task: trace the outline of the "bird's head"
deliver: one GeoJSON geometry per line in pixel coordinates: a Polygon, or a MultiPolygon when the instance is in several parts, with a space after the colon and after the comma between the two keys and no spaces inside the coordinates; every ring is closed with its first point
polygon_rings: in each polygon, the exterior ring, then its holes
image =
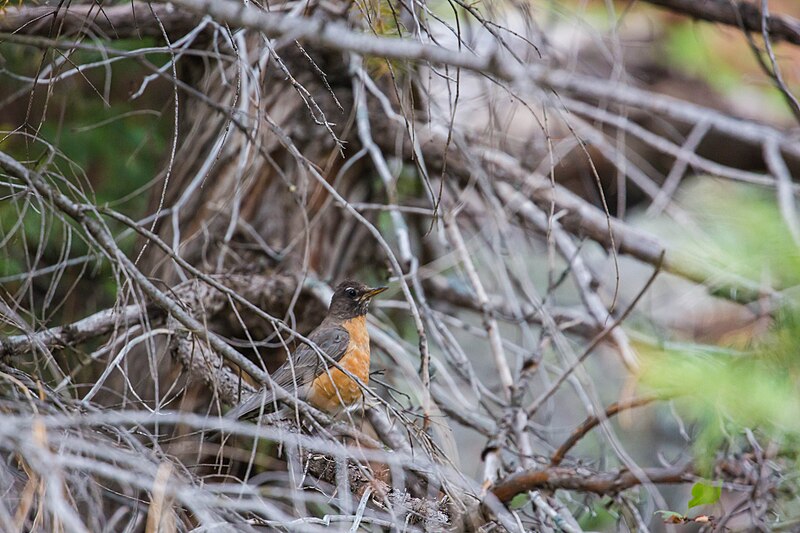
{"type": "Polygon", "coordinates": [[[370,300],[375,296],[385,291],[388,287],[380,287],[372,288],[360,282],[351,280],[345,280],[336,287],[332,298],[329,313],[329,317],[342,320],[353,318],[367,314],[370,300]]]}

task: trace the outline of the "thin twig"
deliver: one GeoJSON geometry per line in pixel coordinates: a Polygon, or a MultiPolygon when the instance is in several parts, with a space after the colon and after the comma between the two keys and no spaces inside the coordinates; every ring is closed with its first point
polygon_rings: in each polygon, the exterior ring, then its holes
{"type": "MultiPolygon", "coordinates": [[[[551,456],[550,462],[551,466],[558,466],[563,460],[568,452],[590,431],[603,421],[600,417],[593,416],[589,416],[582,422],[551,456]]],[[[605,420],[623,411],[646,405],[660,398],[653,396],[646,396],[631,399],[611,404],[605,411],[605,420]]]]}

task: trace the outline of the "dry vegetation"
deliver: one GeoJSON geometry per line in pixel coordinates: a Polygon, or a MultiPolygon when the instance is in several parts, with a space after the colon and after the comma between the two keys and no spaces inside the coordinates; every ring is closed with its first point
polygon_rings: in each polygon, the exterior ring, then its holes
{"type": "Polygon", "coordinates": [[[658,530],[694,520],[711,529],[791,529],[797,522],[794,440],[800,432],[787,421],[778,437],[753,422],[712,449],[703,448],[703,421],[683,413],[673,399],[697,390],[648,386],[646,358],[674,340],[717,342],[728,357],[764,332],[791,296],[791,280],[741,275],[728,265],[713,265],[675,244],[705,229],[677,197],[683,178],[715,183],[724,197],[744,183],[767,195],[788,256],[795,257],[800,231],[795,202],[800,164],[796,83],[800,22],[769,2],[661,0],[631,2],[332,0],[271,3],[216,0],[8,3],[0,13],[0,215],[0,318],[0,531],[252,531],[287,530],[511,531],[658,530]],[[335,282],[347,276],[389,284],[392,290],[372,305],[373,374],[362,404],[333,418],[283,392],[293,419],[238,422],[221,415],[251,394],[322,319],[335,282]],[[723,97],[707,81],[659,60],[663,26],[694,18],[713,22],[711,29],[739,42],[764,93],[788,111],[777,121],[723,97]],[[708,508],[685,514],[690,489],[708,508]],[[660,231],[645,230],[641,220],[658,220],[660,231]]]}

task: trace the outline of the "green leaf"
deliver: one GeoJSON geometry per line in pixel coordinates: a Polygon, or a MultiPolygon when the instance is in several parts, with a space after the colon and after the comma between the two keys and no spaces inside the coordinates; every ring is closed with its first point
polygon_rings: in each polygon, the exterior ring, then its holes
{"type": "Polygon", "coordinates": [[[660,515],[661,519],[666,522],[673,523],[678,523],[682,522],[686,517],[682,514],[677,512],[666,510],[658,510],[654,514],[660,515]]]}
{"type": "Polygon", "coordinates": [[[691,509],[698,506],[714,504],[718,502],[721,496],[721,487],[700,482],[696,482],[693,486],[691,491],[692,495],[692,499],[688,503],[688,508],[691,509]]]}
{"type": "Polygon", "coordinates": [[[528,497],[527,493],[520,493],[513,498],[509,504],[509,508],[513,510],[519,509],[525,506],[528,502],[528,497]]]}

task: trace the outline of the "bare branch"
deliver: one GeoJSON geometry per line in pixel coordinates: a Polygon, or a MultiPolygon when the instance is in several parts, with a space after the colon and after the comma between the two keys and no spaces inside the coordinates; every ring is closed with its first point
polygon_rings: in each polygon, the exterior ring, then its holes
{"type": "MultiPolygon", "coordinates": [[[[147,295],[153,298],[154,303],[170,314],[191,331],[204,334],[212,347],[220,352],[230,361],[236,364],[261,382],[266,383],[268,378],[264,372],[241,354],[226,343],[217,335],[207,331],[203,324],[190,315],[159,289],[137,269],[129,259],[122,254],[107,229],[95,219],[87,215],[86,211],[48,183],[42,176],[29,170],[5,153],[0,152],[0,165],[5,171],[27,183],[40,194],[49,200],[60,210],[85,227],[87,232],[94,238],[105,252],[119,261],[147,295]]],[[[293,404],[293,397],[284,391],[276,390],[276,395],[281,399],[293,404]]]]}
{"type": "MultiPolygon", "coordinates": [[[[740,27],[740,21],[748,32],[759,33],[762,29],[762,15],[758,6],[752,2],[740,0],[643,0],[642,1],[668,9],[674,12],[710,22],[714,22],[736,27],[740,27]]],[[[773,40],[784,40],[796,45],[800,45],[800,21],[789,16],[772,14],[767,19],[767,28],[773,40]]]]}
{"type": "Polygon", "coordinates": [[[39,331],[32,335],[19,335],[0,338],[0,357],[5,357],[23,354],[34,350],[51,349],[76,345],[110,332],[115,327],[129,327],[138,322],[144,312],[153,319],[161,312],[156,309],[143,309],[141,305],[133,304],[119,309],[115,308],[104,310],[73,323],[45,330],[39,331]]]}
{"type": "Polygon", "coordinates": [[[182,35],[190,31],[200,20],[197,16],[164,4],[152,4],[152,10],[148,3],[136,1],[114,6],[100,6],[94,3],[81,4],[53,7],[7,7],[0,17],[0,32],[12,32],[16,34],[56,37],[84,35],[106,39],[119,39],[149,37],[161,38],[163,34],[156,20],[161,22],[169,35],[182,35]]]}
{"type": "Polygon", "coordinates": [[[448,214],[445,218],[444,225],[450,241],[454,247],[461,263],[463,264],[467,277],[475,292],[477,300],[483,315],[484,325],[489,336],[491,351],[503,389],[503,393],[506,400],[510,400],[513,391],[514,381],[503,347],[497,322],[491,311],[487,294],[484,288],[457,224],[454,215],[448,214]]]}
{"type": "MultiPolygon", "coordinates": [[[[684,181],[720,181],[714,186],[775,188],[781,213],[796,239],[799,230],[793,175],[800,161],[795,131],[734,116],[728,108],[659,83],[674,80],[667,68],[651,74],[630,45],[627,24],[602,29],[545,1],[488,3],[479,10],[459,0],[446,15],[426,1],[382,4],[290,1],[267,5],[239,0],[178,0],[111,5],[75,0],[56,7],[8,7],[0,18],[0,39],[32,63],[10,54],[2,74],[12,88],[0,95],[12,123],[0,161],[0,269],[3,275],[0,314],[10,335],[0,341],[0,458],[8,499],[0,508],[1,528],[87,531],[232,527],[243,530],[349,528],[580,531],[577,514],[605,495],[630,529],[648,529],[649,505],[668,508],[654,484],[690,482],[702,457],[689,445],[667,468],[642,469],[626,450],[634,434],[617,433],[609,418],[657,399],[635,396],[639,348],[681,349],[671,321],[688,299],[710,307],[714,320],[762,320],[794,296],[722,270],[639,228],[640,198],[688,231],[705,230],[692,202],[683,202],[684,181]],[[372,349],[369,379],[352,379],[365,401],[340,412],[321,413],[292,392],[273,387],[268,371],[291,354],[317,324],[331,295],[330,283],[351,277],[398,288],[374,303],[366,323],[372,349]],[[127,155],[134,191],[104,188],[114,177],[100,164],[83,169],[64,132],[80,135],[128,119],[170,142],[141,148],[127,155]],[[264,386],[289,408],[252,424],[218,414],[261,390],[264,386]],[[600,446],[584,450],[597,467],[567,462],[572,449],[594,430],[600,446]],[[82,116],[69,92],[75,87],[108,107],[82,116]],[[590,40],[564,45],[554,32],[568,24],[590,40]],[[541,6],[554,12],[555,26],[541,27],[541,6]],[[517,494],[525,494],[523,508],[505,506],[517,494]],[[104,289],[81,301],[100,276],[104,289]],[[640,485],[646,500],[622,493],[640,485]],[[659,276],[660,266],[683,279],[659,276]],[[607,274],[616,275],[609,299],[607,274]],[[720,140],[738,149],[719,151],[720,140]]],[[[784,502],[776,489],[783,448],[762,446],[748,433],[747,451],[713,470],[724,491],[747,491],[746,503],[731,508],[759,525],[784,502]]],[[[764,0],[754,27],[746,4],[729,2],[746,33],[762,28],[767,50],[753,49],[786,92],[769,39],[791,40],[798,29],[791,18],[769,14],[764,0]]],[[[681,13],[704,8],[713,21],[721,2],[652,1],[681,13]]],[[[670,445],[690,440],[696,427],[679,420],[670,445]]],[[[326,365],[354,378],[341,362],[318,350],[326,365]]],[[[615,2],[605,3],[610,20],[619,20],[615,2]]],[[[660,446],[641,460],[658,465],[660,446]]]]}
{"type": "Polygon", "coordinates": [[[491,74],[504,81],[537,84],[541,87],[578,95],[586,99],[596,99],[644,109],[690,124],[702,121],[733,137],[758,145],[766,138],[776,138],[783,149],[800,157],[800,149],[781,132],[769,126],[735,118],[705,107],[618,83],[534,64],[511,63],[494,54],[481,56],[429,45],[411,40],[372,36],[364,33],[356,33],[343,24],[324,20],[275,15],[228,0],[174,0],[177,4],[198,13],[207,14],[235,26],[258,30],[270,38],[289,37],[320,48],[353,52],[364,55],[449,65],[484,74],[491,74]]]}
{"type": "MultiPolygon", "coordinates": [[[[626,470],[605,472],[598,472],[582,467],[578,468],[550,467],[543,469],[535,469],[514,474],[504,479],[492,488],[492,493],[503,502],[509,502],[516,494],[536,489],[556,490],[561,489],[612,495],[641,484],[640,480],[631,472],[626,470]]],[[[646,468],[642,470],[647,479],[654,484],[672,484],[693,481],[693,468],[688,465],[663,468],[646,468]]]]}
{"type": "Polygon", "coordinates": [[[777,181],[777,185],[776,189],[779,208],[789,231],[796,245],[800,245],[800,221],[798,217],[792,178],[791,174],[784,160],[779,147],[773,140],[767,139],[764,144],[764,158],[767,163],[768,167],[775,177],[777,181]]]}
{"type": "MultiPolygon", "coordinates": [[[[551,455],[551,466],[557,466],[562,462],[566,455],[586,434],[603,421],[603,418],[595,416],[590,416],[576,428],[566,441],[551,455]]],[[[631,409],[649,404],[660,398],[649,396],[634,398],[621,402],[616,402],[610,405],[605,411],[604,419],[607,419],[625,410],[631,409]]]]}

